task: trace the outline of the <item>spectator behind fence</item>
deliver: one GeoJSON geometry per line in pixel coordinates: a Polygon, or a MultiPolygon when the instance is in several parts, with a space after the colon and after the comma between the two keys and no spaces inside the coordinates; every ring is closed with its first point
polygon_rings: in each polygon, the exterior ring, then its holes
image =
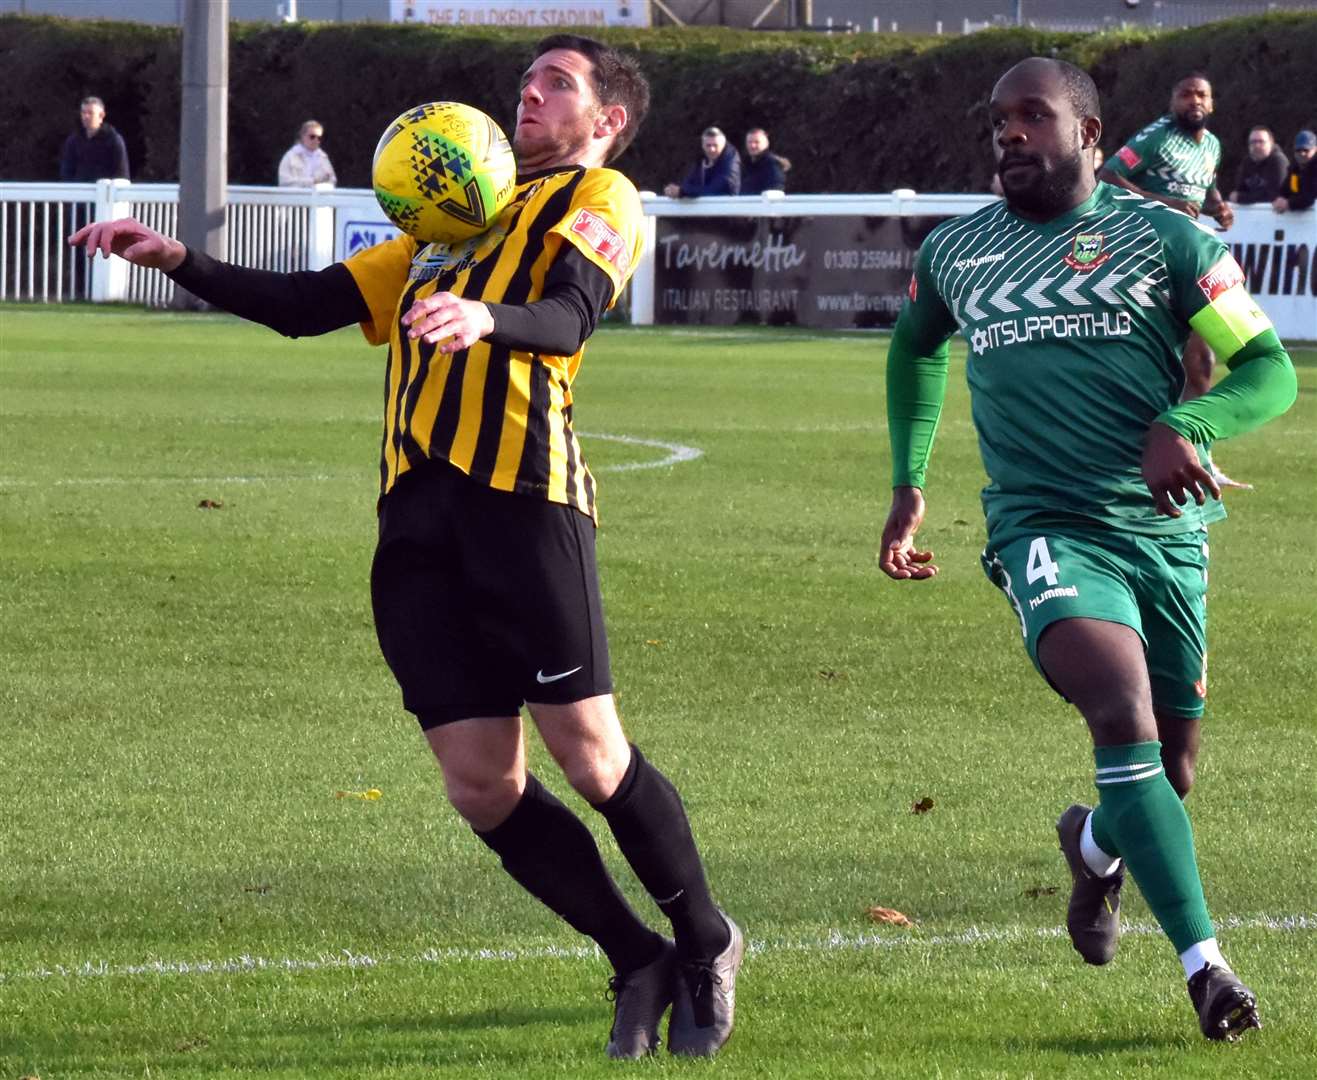
{"type": "Polygon", "coordinates": [[[741,161],[735,147],[728,145],[725,134],[719,128],[711,126],[701,134],[701,153],[679,185],[672,182],[664,186],[664,194],[669,197],[694,197],[716,195],[737,195],[741,189],[741,161]]]}
{"type": "Polygon", "coordinates": [[[1313,164],[1317,151],[1317,133],[1304,129],[1295,136],[1293,157],[1281,192],[1273,202],[1273,208],[1279,212],[1307,210],[1312,207],[1317,199],[1317,167],[1313,164]]]}
{"type": "Polygon", "coordinates": [[[761,128],[755,128],[746,133],[745,140],[746,157],[742,163],[740,195],[756,195],[766,191],[782,191],[785,187],[785,173],[791,169],[790,160],[769,151],[769,141],[766,131],[761,128]]]}
{"type": "Polygon", "coordinates": [[[1267,127],[1259,126],[1251,129],[1248,136],[1247,155],[1237,169],[1234,187],[1229,196],[1230,201],[1242,204],[1265,203],[1273,202],[1280,194],[1289,168],[1289,160],[1275,143],[1273,133],[1267,127]]]}
{"type": "Polygon", "coordinates": [[[336,184],[336,176],[327,153],[322,149],[323,127],[318,121],[308,120],[301,125],[297,142],[283,155],[278,168],[278,186],[301,187],[311,187],[321,183],[336,184]]]}
{"type": "Polygon", "coordinates": [[[69,135],[63,144],[59,168],[59,179],[64,182],[93,181],[108,178],[130,178],[126,146],[122,137],[112,125],[104,122],[106,114],[104,103],[99,97],[90,96],[83,99],[80,106],[81,129],[69,135]]]}

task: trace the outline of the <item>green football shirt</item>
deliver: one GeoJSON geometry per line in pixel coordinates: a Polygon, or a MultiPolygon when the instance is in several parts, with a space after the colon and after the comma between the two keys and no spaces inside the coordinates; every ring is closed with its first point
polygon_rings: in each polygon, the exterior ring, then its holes
{"type": "MultiPolygon", "coordinates": [[[[896,333],[921,357],[945,357],[945,341],[958,330],[969,345],[967,372],[973,418],[989,483],[982,495],[990,536],[995,544],[1021,532],[1066,522],[1165,535],[1186,532],[1224,515],[1219,503],[1188,504],[1180,518],[1159,516],[1141,474],[1142,447],[1149,425],[1178,401],[1183,384],[1182,349],[1191,328],[1200,332],[1225,362],[1271,325],[1243,288],[1243,273],[1215,233],[1177,210],[1101,182],[1086,202],[1046,224],[1027,222],[1000,203],[938,225],[923,243],[896,333]]],[[[894,446],[894,483],[921,486],[932,432],[925,445],[913,448],[894,446]]]]}
{"type": "Polygon", "coordinates": [[[1143,128],[1104,164],[1110,171],[1129,180],[1147,192],[1163,196],[1183,199],[1200,208],[1208,192],[1214,185],[1221,158],[1220,141],[1209,131],[1205,131],[1202,141],[1198,142],[1178,126],[1169,113],[1143,128]]]}

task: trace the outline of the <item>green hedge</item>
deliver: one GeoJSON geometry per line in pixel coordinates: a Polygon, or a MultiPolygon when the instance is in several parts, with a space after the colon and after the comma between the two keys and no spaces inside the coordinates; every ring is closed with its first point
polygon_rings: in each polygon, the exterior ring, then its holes
{"type": "MultiPolygon", "coordinates": [[[[985,190],[992,171],[985,102],[995,78],[1017,59],[1036,54],[1061,56],[1091,71],[1103,95],[1107,153],[1164,109],[1175,78],[1197,68],[1210,73],[1218,100],[1212,125],[1226,148],[1221,185],[1228,190],[1251,124],[1271,125],[1286,146],[1300,127],[1317,127],[1317,104],[1309,90],[1317,47],[1317,15],[1280,14],[1235,20],[1174,33],[1130,32],[1097,35],[1011,30],[948,38],[899,35],[826,36],[713,29],[607,30],[599,35],[639,54],[653,85],[654,104],[642,135],[617,164],[643,188],[657,189],[680,174],[694,157],[702,127],[717,123],[736,141],[754,124],[768,128],[775,149],[793,160],[789,188],[796,191],[985,190]]],[[[344,186],[367,186],[375,140],[389,119],[410,105],[436,99],[460,99],[485,110],[510,129],[515,112],[515,85],[538,33],[370,24],[234,25],[230,38],[230,179],[242,183],[273,183],[278,161],[302,121],[313,116],[326,126],[326,146],[344,186]]],[[[176,28],[0,15],[0,178],[52,179],[62,139],[77,126],[77,102],[89,92],[106,99],[111,121],[126,137],[136,180],[167,180],[177,177],[180,40],[176,28]]]]}

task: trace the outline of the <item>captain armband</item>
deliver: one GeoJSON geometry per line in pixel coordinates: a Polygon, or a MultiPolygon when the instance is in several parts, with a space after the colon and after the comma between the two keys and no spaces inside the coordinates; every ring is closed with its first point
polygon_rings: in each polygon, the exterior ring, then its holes
{"type": "Polygon", "coordinates": [[[1189,319],[1190,325],[1222,360],[1228,359],[1259,334],[1272,328],[1272,323],[1244,287],[1244,273],[1234,258],[1226,253],[1196,283],[1207,298],[1208,303],[1189,319]]]}

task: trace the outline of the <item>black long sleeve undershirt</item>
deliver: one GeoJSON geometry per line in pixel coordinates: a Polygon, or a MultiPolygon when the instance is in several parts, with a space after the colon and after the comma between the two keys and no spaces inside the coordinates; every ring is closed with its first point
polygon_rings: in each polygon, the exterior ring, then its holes
{"type": "Polygon", "coordinates": [[[546,275],[543,299],[524,305],[486,304],[494,318],[495,330],[485,339],[492,343],[515,349],[559,356],[573,356],[591,335],[612,297],[613,283],[607,274],[568,243],[564,244],[546,275]]]}
{"type": "MultiPolygon", "coordinates": [[[[268,326],[286,337],[315,336],[370,319],[370,312],[349,270],[340,262],[323,270],[283,273],[245,268],[217,260],[190,248],[182,264],[167,276],[196,296],[242,318],[268,326]]],[[[493,344],[547,355],[574,355],[593,331],[612,296],[612,283],[608,275],[569,244],[565,244],[546,276],[543,299],[524,305],[487,303],[496,327],[486,339],[493,344]]]]}
{"type": "Polygon", "coordinates": [[[167,276],[201,299],[240,317],[267,326],[288,337],[316,336],[370,319],[370,312],[351,274],[342,263],[336,263],[322,270],[285,273],[246,268],[217,260],[190,247],[184,261],[167,276]]]}

